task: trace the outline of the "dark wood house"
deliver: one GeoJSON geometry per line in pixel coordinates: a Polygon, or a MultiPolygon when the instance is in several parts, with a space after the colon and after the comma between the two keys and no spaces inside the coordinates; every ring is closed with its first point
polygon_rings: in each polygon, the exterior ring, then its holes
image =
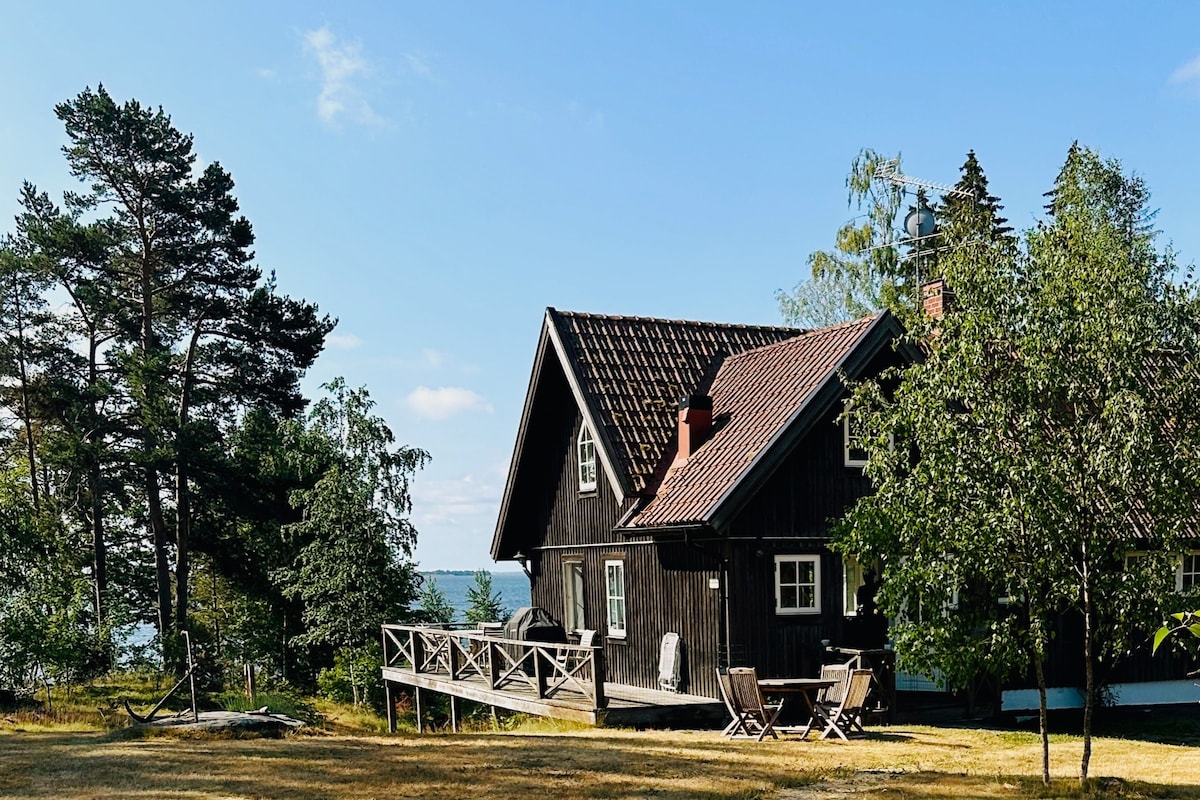
{"type": "Polygon", "coordinates": [[[568,631],[597,630],[610,681],[649,688],[659,687],[660,643],[668,632],[679,634],[682,659],[680,690],[717,698],[716,669],[729,664],[754,665],[763,676],[812,675],[819,670],[826,642],[845,642],[861,574],[857,564],[830,551],[828,523],[869,490],[850,416],[842,417],[848,393],[842,381],[874,373],[901,359],[894,347],[902,328],[888,312],[816,331],[570,313],[547,309],[491,550],[494,560],[520,560],[530,573],[532,601],[561,619],[568,631]]]}

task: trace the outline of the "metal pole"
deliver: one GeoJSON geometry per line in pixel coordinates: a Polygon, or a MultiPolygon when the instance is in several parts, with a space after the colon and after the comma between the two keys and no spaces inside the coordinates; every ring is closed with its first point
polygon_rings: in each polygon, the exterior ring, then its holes
{"type": "Polygon", "coordinates": [[[198,715],[194,674],[194,666],[191,641],[188,630],[181,633],[184,636],[187,648],[191,697],[191,703],[194,722],[198,722],[198,715]]]}

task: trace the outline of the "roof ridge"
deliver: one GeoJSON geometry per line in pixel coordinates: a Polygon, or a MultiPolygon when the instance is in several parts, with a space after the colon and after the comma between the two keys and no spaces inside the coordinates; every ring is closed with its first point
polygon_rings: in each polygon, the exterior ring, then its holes
{"type": "Polygon", "coordinates": [[[810,329],[777,325],[763,325],[744,323],[729,323],[697,320],[675,319],[629,315],[612,315],[586,312],[564,311],[549,307],[548,311],[558,316],[574,318],[649,323],[734,330],[765,330],[785,332],[791,332],[797,335],[805,334],[819,329],[810,329]]]}
{"type": "Polygon", "coordinates": [[[827,335],[851,327],[868,326],[888,312],[881,310],[870,315],[820,328],[804,330],[796,336],[768,344],[730,356],[726,361],[731,362],[758,356],[775,348],[800,346],[800,343],[817,336],[827,335]]]}

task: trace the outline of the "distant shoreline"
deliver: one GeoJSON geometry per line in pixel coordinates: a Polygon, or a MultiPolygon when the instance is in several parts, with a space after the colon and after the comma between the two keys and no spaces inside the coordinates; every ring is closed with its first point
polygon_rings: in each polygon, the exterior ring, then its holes
{"type": "MultiPolygon", "coordinates": [[[[420,573],[426,575],[448,575],[468,577],[473,576],[476,570],[455,570],[437,569],[435,570],[419,570],[420,573]]],[[[520,574],[520,570],[508,570],[488,569],[483,570],[492,574],[520,574]]]]}

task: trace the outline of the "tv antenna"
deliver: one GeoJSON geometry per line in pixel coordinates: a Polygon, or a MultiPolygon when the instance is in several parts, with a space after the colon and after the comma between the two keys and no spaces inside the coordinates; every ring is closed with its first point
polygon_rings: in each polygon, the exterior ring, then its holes
{"type": "Polygon", "coordinates": [[[872,177],[903,189],[916,188],[918,200],[915,208],[906,215],[903,225],[904,230],[908,235],[907,243],[914,246],[913,251],[899,258],[900,264],[912,258],[915,262],[915,281],[918,294],[916,302],[920,303],[921,270],[921,255],[927,256],[954,249],[954,245],[923,249],[923,243],[941,235],[936,230],[936,220],[930,208],[924,204],[924,195],[926,190],[946,196],[960,197],[975,202],[979,200],[974,194],[947,184],[924,180],[900,173],[899,158],[880,161],[872,177]]]}
{"type": "Polygon", "coordinates": [[[873,178],[883,180],[898,186],[911,186],[935,191],[943,195],[951,195],[973,200],[977,199],[973,193],[945,184],[924,180],[899,173],[899,159],[890,159],[880,163],[876,169],[873,178]]]}

